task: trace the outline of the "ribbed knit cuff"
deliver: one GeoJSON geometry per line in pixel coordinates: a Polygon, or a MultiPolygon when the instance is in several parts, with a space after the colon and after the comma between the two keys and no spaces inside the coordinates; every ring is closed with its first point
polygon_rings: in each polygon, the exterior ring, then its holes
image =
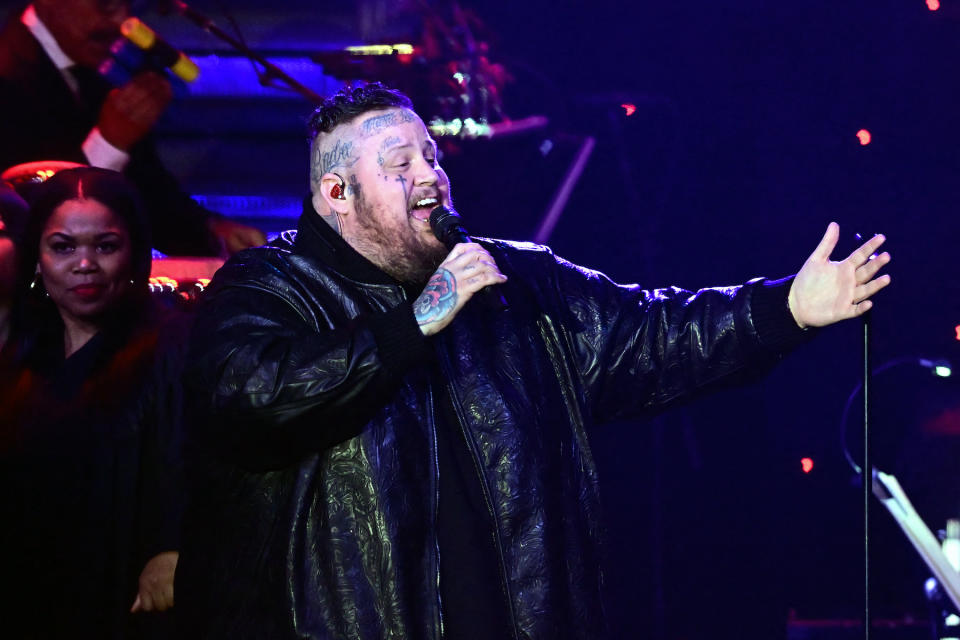
{"type": "Polygon", "coordinates": [[[396,374],[402,374],[414,366],[428,362],[432,355],[432,351],[417,323],[410,302],[405,302],[385,312],[373,314],[367,319],[377,344],[380,359],[388,370],[396,374]]]}
{"type": "Polygon", "coordinates": [[[780,352],[785,352],[807,340],[815,332],[799,327],[789,308],[788,297],[794,276],[790,276],[779,280],[764,280],[753,288],[751,300],[751,314],[760,344],[765,349],[780,352]]]}

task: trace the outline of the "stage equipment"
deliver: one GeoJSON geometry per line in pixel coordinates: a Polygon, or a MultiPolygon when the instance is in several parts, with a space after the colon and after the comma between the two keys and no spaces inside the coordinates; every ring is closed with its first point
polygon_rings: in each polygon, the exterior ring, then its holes
{"type": "MultiPolygon", "coordinates": [[[[787,620],[786,640],[861,640],[864,636],[862,621],[853,619],[812,619],[792,617],[787,620]]],[[[931,640],[929,625],[924,621],[907,618],[878,618],[873,621],[871,636],[875,640],[931,640]]]]}
{"type": "Polygon", "coordinates": [[[514,134],[545,127],[548,123],[545,116],[535,115],[516,120],[507,117],[503,103],[503,90],[511,76],[503,65],[490,60],[490,46],[485,38],[478,35],[486,29],[476,15],[454,2],[442,9],[422,3],[423,33],[419,43],[365,45],[314,54],[313,59],[323,65],[325,72],[345,81],[383,81],[411,97],[435,137],[456,139],[487,138],[514,134]]]}
{"type": "MultiPolygon", "coordinates": [[[[468,243],[473,241],[461,224],[462,220],[459,214],[451,208],[441,205],[433,209],[429,216],[429,223],[434,235],[451,251],[458,243],[468,243]]],[[[507,308],[507,304],[501,293],[493,285],[488,285],[481,290],[481,294],[487,305],[494,310],[501,311],[507,308]]]]}
{"type": "MultiPolygon", "coordinates": [[[[863,469],[872,473],[873,468],[870,456],[870,426],[872,370],[870,341],[872,312],[868,311],[863,316],[863,381],[862,385],[864,405],[863,428],[863,469]]],[[[871,482],[866,479],[865,473],[861,472],[863,495],[863,527],[864,539],[863,550],[864,572],[864,632],[865,640],[869,640],[872,621],[870,607],[870,518],[871,482]]],[[[855,234],[858,242],[864,240],[860,234],[855,234]]]]}
{"type": "MultiPolygon", "coordinates": [[[[932,359],[912,356],[895,358],[887,361],[871,370],[870,375],[874,376],[904,365],[914,365],[928,370],[933,378],[948,378],[952,376],[952,366],[950,362],[943,358],[932,359]]],[[[864,381],[854,387],[848,396],[841,415],[840,425],[842,450],[845,458],[853,470],[858,475],[862,473],[861,465],[857,464],[849,450],[848,443],[848,417],[857,394],[864,388],[864,381]]]]}
{"type": "Polygon", "coordinates": [[[956,548],[960,543],[960,521],[954,520],[948,521],[945,539],[942,545],[919,516],[895,477],[872,468],[872,492],[886,507],[932,573],[936,584],[932,585],[928,582],[925,589],[932,602],[942,593],[953,604],[953,610],[945,609],[943,619],[936,621],[937,627],[942,628],[948,634],[936,636],[943,639],[960,637],[960,619],[955,612],[960,611],[960,560],[956,548]]]}
{"type": "Polygon", "coordinates": [[[534,242],[542,244],[547,243],[567,203],[574,188],[579,180],[595,146],[596,140],[593,136],[585,136],[575,156],[550,204],[534,237],[534,242]]]}
{"type": "Polygon", "coordinates": [[[187,93],[187,83],[194,82],[199,74],[198,66],[183,53],[159,37],[152,29],[135,17],[130,17],[119,26],[122,36],[115,41],[110,49],[110,56],[99,65],[98,72],[113,86],[119,87],[128,84],[136,74],[146,70],[150,70],[164,74],[170,83],[175,95],[182,96],[187,93]]]}
{"type": "Polygon", "coordinates": [[[156,253],[152,263],[149,281],[150,292],[165,306],[170,308],[189,309],[193,308],[201,294],[208,285],[214,274],[224,263],[223,258],[201,257],[158,257],[156,253]]]}
{"type": "MultiPolygon", "coordinates": [[[[925,590],[931,611],[931,615],[937,624],[935,637],[939,640],[955,640],[960,638],[960,608],[951,602],[944,588],[935,578],[931,577],[925,583],[925,590]]],[[[960,519],[951,519],[947,521],[946,530],[939,532],[941,536],[943,553],[953,571],[960,572],[960,519]]]]}
{"type": "MultiPolygon", "coordinates": [[[[853,470],[863,481],[865,468],[871,472],[871,482],[863,482],[863,489],[870,492],[864,498],[864,584],[865,592],[864,615],[864,637],[869,638],[871,628],[870,593],[870,517],[870,493],[880,500],[891,514],[934,575],[936,583],[942,586],[941,591],[927,587],[927,598],[934,604],[937,594],[946,594],[956,608],[960,602],[960,574],[947,560],[936,539],[920,518],[896,479],[891,475],[879,471],[871,461],[872,454],[869,428],[871,407],[870,386],[874,376],[902,365],[915,365],[926,369],[936,378],[950,378],[953,369],[947,360],[916,357],[901,357],[890,360],[874,368],[870,363],[869,321],[870,311],[864,317],[864,380],[855,386],[846,400],[841,417],[841,445],[845,458],[853,470]],[[862,391],[864,396],[863,464],[859,465],[854,460],[847,445],[847,430],[849,413],[856,395],[862,391]]],[[[946,624],[944,620],[937,620],[938,627],[946,624]]]]}
{"type": "Polygon", "coordinates": [[[199,70],[196,66],[183,52],[178,50],[159,37],[155,32],[137,18],[131,17],[124,21],[120,28],[123,36],[147,54],[153,62],[168,69],[185,82],[193,82],[199,74],[199,70]]]}
{"type": "Polygon", "coordinates": [[[209,18],[180,0],[174,0],[168,3],[171,10],[183,16],[201,28],[229,45],[244,56],[261,66],[263,70],[259,74],[261,85],[277,87],[277,82],[289,89],[299,94],[314,104],[320,104],[324,98],[297,81],[291,76],[259,54],[250,49],[245,43],[222,30],[209,18]]]}
{"type": "Polygon", "coordinates": [[[187,282],[208,281],[212,278],[214,274],[225,262],[224,258],[208,257],[155,257],[152,261],[150,277],[173,281],[187,282]]]}

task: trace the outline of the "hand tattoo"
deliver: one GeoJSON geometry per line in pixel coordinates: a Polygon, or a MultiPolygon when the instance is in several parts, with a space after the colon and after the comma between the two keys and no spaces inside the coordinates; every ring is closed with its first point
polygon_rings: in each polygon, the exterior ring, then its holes
{"type": "Polygon", "coordinates": [[[441,267],[432,275],[423,292],[416,300],[413,306],[418,325],[423,325],[440,320],[450,313],[456,305],[458,298],[456,287],[456,280],[451,272],[441,267]]]}

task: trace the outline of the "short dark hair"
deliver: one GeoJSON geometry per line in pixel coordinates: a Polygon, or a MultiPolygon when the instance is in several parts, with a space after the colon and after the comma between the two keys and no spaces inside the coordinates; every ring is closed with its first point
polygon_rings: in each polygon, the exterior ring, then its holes
{"type": "Polygon", "coordinates": [[[308,119],[308,133],[312,142],[320,133],[328,133],[341,124],[348,123],[366,112],[394,107],[412,109],[412,102],[408,97],[399,91],[388,88],[379,81],[354,88],[346,87],[322,102],[308,119]]]}

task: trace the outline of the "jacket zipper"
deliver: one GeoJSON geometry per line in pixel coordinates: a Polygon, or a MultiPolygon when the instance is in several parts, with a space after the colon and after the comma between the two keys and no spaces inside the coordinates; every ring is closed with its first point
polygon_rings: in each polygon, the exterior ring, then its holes
{"type": "MultiPolygon", "coordinates": [[[[437,429],[434,384],[428,380],[427,387],[428,430],[431,441],[432,462],[433,466],[431,477],[433,506],[433,530],[436,531],[439,514],[439,466],[437,436],[437,429]]],[[[443,607],[440,586],[440,554],[439,543],[435,532],[433,543],[434,549],[434,560],[433,564],[434,582],[436,597],[436,608],[435,629],[439,630],[438,640],[442,640],[445,636],[443,617],[443,607]]],[[[396,289],[401,301],[407,301],[408,297],[405,289],[401,287],[396,289]]]]}
{"type": "MultiPolygon", "coordinates": [[[[434,384],[428,380],[427,385],[427,393],[428,427],[432,457],[432,470],[431,477],[433,508],[433,530],[436,532],[439,515],[439,466],[437,436],[437,430],[434,384]]],[[[436,533],[434,533],[433,545],[434,551],[433,573],[436,598],[436,609],[435,628],[440,632],[435,638],[442,640],[445,636],[443,617],[443,606],[440,588],[440,553],[439,544],[436,533]]],[[[401,301],[407,301],[408,297],[405,289],[401,287],[397,290],[401,301]]]]}
{"type": "MultiPolygon", "coordinates": [[[[439,469],[436,414],[435,409],[435,396],[432,382],[428,382],[428,386],[429,430],[431,441],[432,459],[433,467],[431,476],[433,505],[433,529],[436,533],[439,516],[439,469]]],[[[445,638],[443,618],[443,606],[440,585],[440,551],[437,536],[435,532],[433,541],[434,549],[434,564],[433,569],[435,580],[437,611],[435,624],[439,631],[439,638],[445,638]]]]}
{"type": "MultiPolygon", "coordinates": [[[[447,388],[450,395],[451,403],[457,416],[458,425],[465,442],[468,447],[476,476],[479,481],[487,511],[493,525],[494,542],[499,564],[502,592],[507,605],[513,638],[519,640],[513,602],[509,590],[506,567],[500,534],[500,522],[494,509],[488,484],[480,466],[480,456],[476,442],[467,431],[465,417],[459,400],[454,393],[452,384],[448,383],[447,388]]],[[[442,358],[442,364],[447,381],[451,379],[452,368],[447,351],[443,349],[442,358]]],[[[436,457],[436,447],[434,451],[436,457]]]]}

